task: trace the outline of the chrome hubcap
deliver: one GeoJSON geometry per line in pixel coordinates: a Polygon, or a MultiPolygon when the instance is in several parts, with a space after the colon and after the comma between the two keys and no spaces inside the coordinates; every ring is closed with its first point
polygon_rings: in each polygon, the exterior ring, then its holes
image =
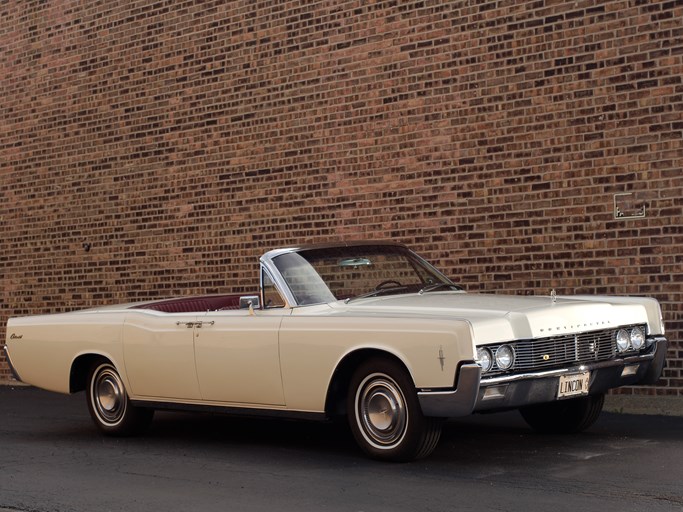
{"type": "Polygon", "coordinates": [[[98,395],[98,399],[102,408],[109,412],[115,410],[120,400],[120,395],[115,383],[110,380],[112,379],[106,379],[99,384],[98,395]]]}
{"type": "Polygon", "coordinates": [[[93,384],[91,390],[91,396],[96,413],[103,423],[114,424],[120,421],[125,411],[126,402],[125,391],[122,383],[118,375],[115,370],[108,366],[99,368],[93,377],[93,384]]]}
{"type": "Polygon", "coordinates": [[[408,418],[404,397],[398,385],[388,375],[374,374],[367,377],[360,385],[356,397],[356,403],[357,417],[361,431],[369,442],[379,448],[389,448],[399,443],[403,438],[405,434],[408,418]]]}

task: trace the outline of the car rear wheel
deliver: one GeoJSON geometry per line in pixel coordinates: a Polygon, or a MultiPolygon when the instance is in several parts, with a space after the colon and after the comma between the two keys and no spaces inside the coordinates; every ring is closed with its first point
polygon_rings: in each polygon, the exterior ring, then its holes
{"type": "Polygon", "coordinates": [[[375,358],[362,363],[352,377],[347,400],[347,408],[349,424],[356,441],[367,454],[376,459],[396,461],[408,461],[424,457],[430,454],[436,446],[440,437],[443,419],[423,417],[412,380],[401,365],[391,360],[375,358]]]}
{"type": "Polygon", "coordinates": [[[602,410],[604,402],[604,394],[596,394],[587,396],[521,408],[520,413],[529,426],[539,433],[554,434],[568,434],[580,432],[590,427],[598,418],[602,410]]]}
{"type": "Polygon", "coordinates": [[[149,426],[154,413],[153,409],[149,409],[136,407],[131,404],[123,383],[115,367],[109,361],[100,361],[92,366],[89,375],[86,393],[88,408],[91,416],[98,429],[109,436],[127,436],[141,433],[149,426]]]}

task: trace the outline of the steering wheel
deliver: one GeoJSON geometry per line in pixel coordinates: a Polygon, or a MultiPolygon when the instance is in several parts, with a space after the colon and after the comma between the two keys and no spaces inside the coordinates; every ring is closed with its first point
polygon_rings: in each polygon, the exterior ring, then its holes
{"type": "Polygon", "coordinates": [[[395,285],[391,287],[399,287],[403,286],[400,282],[393,280],[387,280],[380,282],[375,288],[375,290],[379,290],[383,288],[387,285],[395,285]]]}

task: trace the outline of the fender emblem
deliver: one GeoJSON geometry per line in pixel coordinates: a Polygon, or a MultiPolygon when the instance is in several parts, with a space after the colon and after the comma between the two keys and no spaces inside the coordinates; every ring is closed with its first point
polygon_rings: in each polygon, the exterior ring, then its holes
{"type": "Polygon", "coordinates": [[[23,335],[18,335],[14,333],[12,333],[10,337],[10,339],[22,339],[23,337],[23,335]]]}

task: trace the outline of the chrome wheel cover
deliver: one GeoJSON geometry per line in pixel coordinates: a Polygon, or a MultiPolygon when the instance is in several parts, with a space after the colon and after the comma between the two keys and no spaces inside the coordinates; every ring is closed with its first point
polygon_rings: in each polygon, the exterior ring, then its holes
{"type": "Polygon", "coordinates": [[[408,412],[403,394],[398,384],[390,377],[384,374],[373,374],[366,377],[358,387],[355,399],[356,420],[362,434],[368,442],[376,448],[383,449],[390,449],[400,444],[406,433],[408,422],[408,412]]]}
{"type": "Polygon", "coordinates": [[[122,419],[126,411],[127,399],[124,386],[118,374],[112,366],[108,365],[103,365],[93,374],[90,391],[90,397],[94,411],[100,421],[104,424],[109,426],[113,426],[119,423],[122,419]]]}

